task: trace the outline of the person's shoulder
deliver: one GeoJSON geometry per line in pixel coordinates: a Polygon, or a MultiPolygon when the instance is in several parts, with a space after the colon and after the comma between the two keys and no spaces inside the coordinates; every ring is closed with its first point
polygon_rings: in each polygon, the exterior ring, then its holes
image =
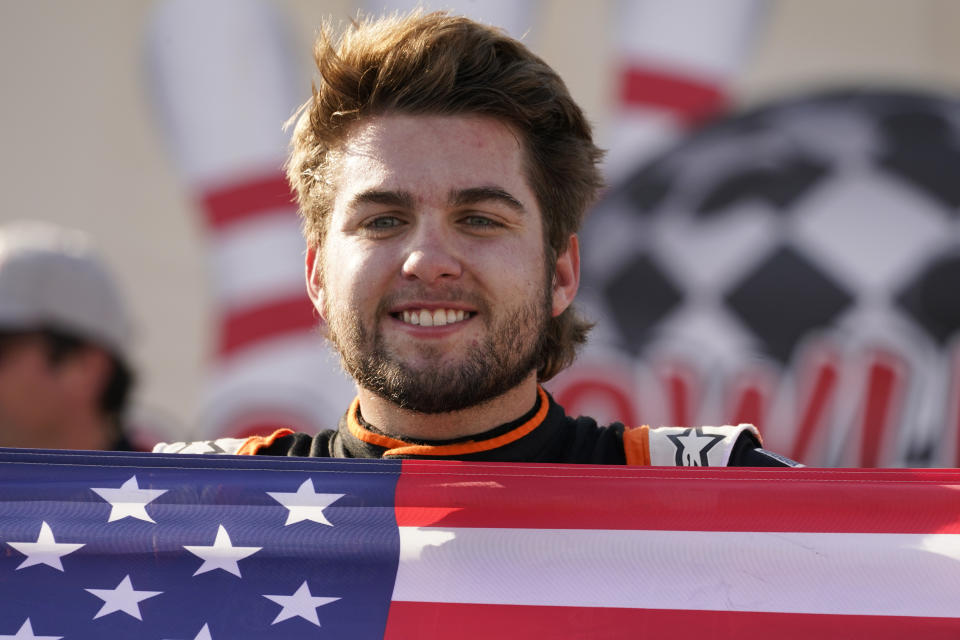
{"type": "Polygon", "coordinates": [[[563,450],[557,454],[557,462],[563,462],[589,464],[624,464],[622,440],[624,425],[618,422],[607,425],[601,425],[594,418],[587,416],[572,417],[564,414],[562,418],[563,427],[558,442],[563,450]]]}
{"type": "Polygon", "coordinates": [[[314,435],[295,432],[289,429],[280,429],[266,436],[257,435],[244,438],[222,438],[210,440],[187,442],[159,443],[153,447],[153,453],[174,454],[263,455],[305,457],[330,457],[329,443],[336,431],[324,430],[314,435]]]}

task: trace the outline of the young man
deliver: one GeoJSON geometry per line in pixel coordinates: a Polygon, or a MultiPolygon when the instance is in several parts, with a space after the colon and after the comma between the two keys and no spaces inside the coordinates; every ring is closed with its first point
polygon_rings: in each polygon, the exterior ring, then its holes
{"type": "Polygon", "coordinates": [[[40,223],[13,223],[0,228],[0,447],[107,450],[131,450],[122,428],[122,419],[134,378],[127,359],[131,331],[127,312],[115,283],[83,234],[40,223]]]}
{"type": "MultiPolygon", "coordinates": [[[[283,430],[265,438],[218,441],[217,448],[229,452],[277,455],[392,458],[414,457],[611,464],[711,464],[780,462],[764,455],[749,457],[760,443],[754,427],[651,430],[598,425],[590,418],[569,418],[540,385],[571,363],[590,326],[578,317],[572,305],[579,283],[578,227],[602,183],[597,164],[602,152],[593,144],[589,124],[555,72],[518,42],[492,28],[441,13],[362,21],[351,26],[336,45],[325,28],[315,49],[320,78],[296,121],[287,172],[305,222],[307,289],[345,368],[357,383],[358,395],[337,429],[312,436],[283,430]]],[[[204,451],[210,448],[180,444],[158,446],[157,451],[204,451]]]]}

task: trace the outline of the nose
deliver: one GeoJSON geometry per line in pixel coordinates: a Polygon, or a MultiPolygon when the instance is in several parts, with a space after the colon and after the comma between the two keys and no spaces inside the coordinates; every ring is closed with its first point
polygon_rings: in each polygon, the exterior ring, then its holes
{"type": "Polygon", "coordinates": [[[443,279],[451,279],[459,277],[462,272],[462,264],[449,238],[439,229],[429,229],[424,226],[415,234],[409,247],[402,268],[402,273],[405,278],[418,279],[427,283],[433,283],[443,279]]]}

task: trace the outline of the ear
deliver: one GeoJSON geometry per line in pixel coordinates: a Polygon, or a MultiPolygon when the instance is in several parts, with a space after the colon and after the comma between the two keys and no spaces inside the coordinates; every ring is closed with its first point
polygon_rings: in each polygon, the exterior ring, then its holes
{"type": "Polygon", "coordinates": [[[575,234],[571,234],[566,248],[557,258],[552,285],[552,317],[558,316],[571,305],[579,288],[580,274],[580,263],[578,238],[575,234]]]}
{"type": "Polygon", "coordinates": [[[321,280],[320,257],[319,252],[316,246],[308,246],[306,253],[305,264],[305,269],[306,285],[309,296],[321,318],[325,320],[324,295],[323,286],[321,280]]]}

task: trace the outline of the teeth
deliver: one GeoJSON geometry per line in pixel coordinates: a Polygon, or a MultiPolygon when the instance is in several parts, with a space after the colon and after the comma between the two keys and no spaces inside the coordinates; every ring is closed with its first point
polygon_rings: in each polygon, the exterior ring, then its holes
{"type": "Polygon", "coordinates": [[[401,314],[402,321],[408,324],[423,326],[443,326],[464,320],[469,317],[469,314],[463,310],[445,309],[439,309],[433,310],[422,309],[418,310],[404,310],[401,314]]]}

